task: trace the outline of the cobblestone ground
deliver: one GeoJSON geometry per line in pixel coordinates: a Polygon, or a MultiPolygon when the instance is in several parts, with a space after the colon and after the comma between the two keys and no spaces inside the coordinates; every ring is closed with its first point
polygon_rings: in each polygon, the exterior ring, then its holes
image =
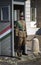
{"type": "Polygon", "coordinates": [[[0,55],[0,65],[41,65],[41,56],[39,55],[36,56],[32,54],[27,55],[25,56],[26,55],[22,55],[21,59],[17,57],[14,58],[10,57],[1,57],[0,55]]]}

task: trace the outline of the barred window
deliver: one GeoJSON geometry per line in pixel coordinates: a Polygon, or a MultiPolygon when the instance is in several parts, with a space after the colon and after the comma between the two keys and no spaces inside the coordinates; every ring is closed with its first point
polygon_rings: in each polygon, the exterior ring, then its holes
{"type": "Polygon", "coordinates": [[[31,21],[35,21],[36,17],[36,5],[35,0],[31,0],[31,21]]]}

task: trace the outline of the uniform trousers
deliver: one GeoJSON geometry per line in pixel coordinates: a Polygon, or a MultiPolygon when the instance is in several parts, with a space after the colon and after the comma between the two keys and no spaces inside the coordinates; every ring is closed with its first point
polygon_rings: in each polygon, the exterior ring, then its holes
{"type": "Polygon", "coordinates": [[[25,49],[26,37],[19,37],[18,48],[19,53],[25,54],[23,53],[25,53],[25,49]]]}

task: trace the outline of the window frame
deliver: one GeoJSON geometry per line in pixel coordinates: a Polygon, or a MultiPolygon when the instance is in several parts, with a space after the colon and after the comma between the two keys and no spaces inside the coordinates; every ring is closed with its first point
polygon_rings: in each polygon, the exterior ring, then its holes
{"type": "Polygon", "coordinates": [[[35,21],[35,8],[33,6],[31,9],[31,21],[35,21]]]}
{"type": "Polygon", "coordinates": [[[33,7],[31,9],[31,21],[35,22],[36,21],[37,13],[36,14],[37,9],[33,7]],[[32,13],[32,9],[34,9],[34,14],[32,13]],[[34,16],[33,17],[33,15],[34,15],[34,16]],[[33,19],[32,20],[32,18],[33,18],[33,19]]]}
{"type": "Polygon", "coordinates": [[[5,5],[1,7],[1,21],[10,21],[10,5],[5,5]],[[8,7],[8,20],[3,19],[3,15],[4,17],[2,10],[2,8],[6,8],[4,7],[8,7]]]}

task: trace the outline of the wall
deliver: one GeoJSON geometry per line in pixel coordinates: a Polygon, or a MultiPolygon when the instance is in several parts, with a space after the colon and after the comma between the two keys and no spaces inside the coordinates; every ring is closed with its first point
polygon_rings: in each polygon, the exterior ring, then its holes
{"type": "MultiPolygon", "coordinates": [[[[36,31],[40,28],[37,28],[37,19],[34,24],[33,20],[32,22],[31,20],[31,10],[30,12],[31,8],[30,10],[31,6],[31,0],[27,0],[26,2],[25,0],[25,17],[26,25],[27,35],[35,35],[36,31]]],[[[36,5],[37,5],[37,4],[36,3],[36,5]]]]}
{"type": "Polygon", "coordinates": [[[29,29],[30,25],[30,0],[26,0],[25,3],[25,15],[26,27],[27,25],[29,29]]]}
{"type": "Polygon", "coordinates": [[[2,35],[0,35],[1,45],[1,55],[11,55],[11,31],[10,22],[6,23],[2,22],[1,24],[0,22],[1,28],[0,34],[2,35]],[[3,24],[4,24],[4,25],[3,26],[3,24]]]}
{"type": "Polygon", "coordinates": [[[1,54],[1,39],[0,41],[0,56],[1,54]]]}
{"type": "MultiPolygon", "coordinates": [[[[12,41],[11,40],[12,36],[11,29],[11,9],[10,12],[10,21],[8,22],[9,21],[6,22],[2,21],[4,22],[0,21],[0,45],[1,43],[0,48],[1,48],[0,51],[0,55],[6,55],[11,56],[11,45],[12,41]]],[[[1,0],[0,3],[0,8],[5,5],[10,5],[11,6],[11,0],[1,0]]],[[[10,7],[10,8],[11,8],[12,7],[10,7]]]]}
{"type": "Polygon", "coordinates": [[[10,56],[11,54],[11,35],[7,35],[7,37],[6,38],[1,40],[1,55],[6,55],[10,56]]]}
{"type": "Polygon", "coordinates": [[[32,44],[30,40],[31,39],[36,35],[37,35],[38,32],[38,34],[37,38],[39,39],[40,49],[41,51],[41,32],[39,31],[41,27],[41,0],[37,0],[36,4],[37,10],[36,14],[37,12],[37,19],[35,23],[31,22],[31,18],[30,20],[31,14],[30,10],[31,4],[31,0],[26,0],[25,3],[25,18],[26,24],[27,36],[27,41],[28,39],[27,44],[27,49],[30,50],[28,49],[32,50],[31,49],[32,44]],[[38,28],[37,26],[38,23],[38,28]],[[36,24],[36,25],[35,26],[35,24],[36,24]]]}

